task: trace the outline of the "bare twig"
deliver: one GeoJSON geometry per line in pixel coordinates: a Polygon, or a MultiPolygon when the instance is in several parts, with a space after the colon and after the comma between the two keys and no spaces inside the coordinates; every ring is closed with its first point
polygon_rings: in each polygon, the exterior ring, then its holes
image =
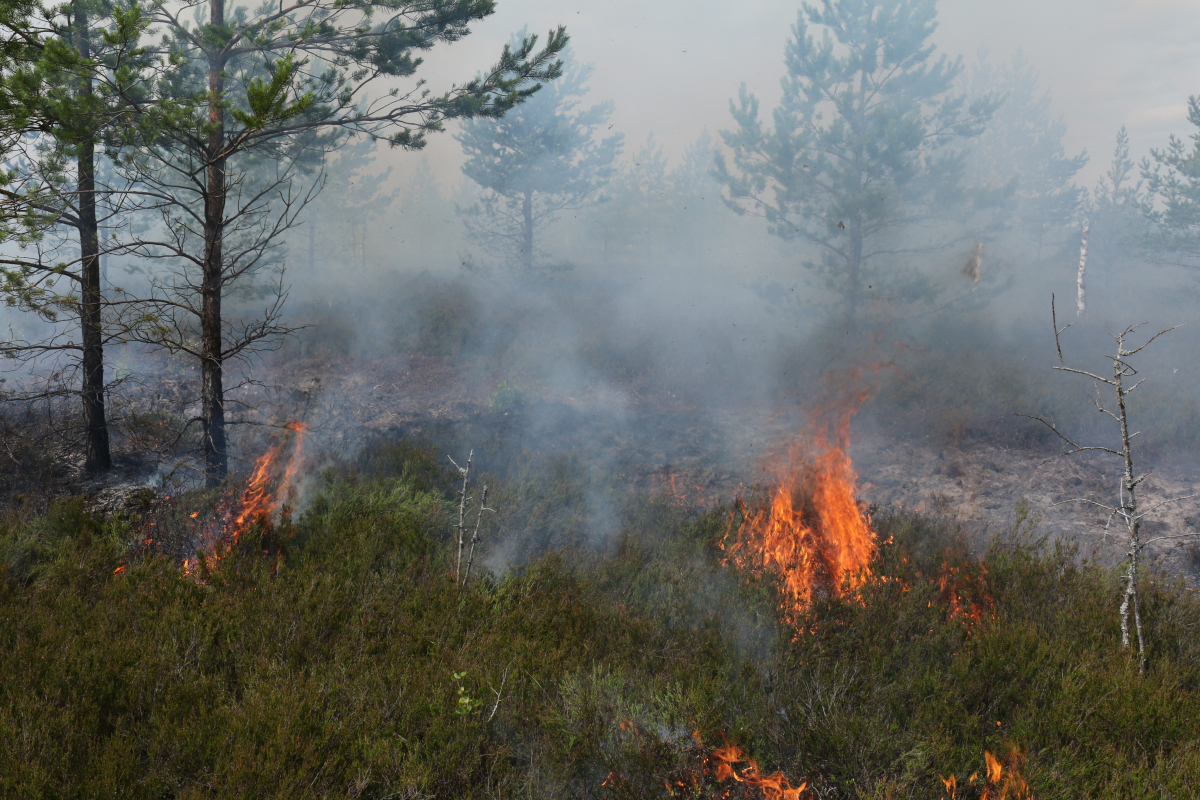
{"type": "Polygon", "coordinates": [[[496,695],[496,699],[487,718],[488,723],[492,720],[502,699],[502,694],[509,670],[515,657],[505,668],[502,678],[501,686],[498,690],[492,689],[493,693],[496,695]]]}

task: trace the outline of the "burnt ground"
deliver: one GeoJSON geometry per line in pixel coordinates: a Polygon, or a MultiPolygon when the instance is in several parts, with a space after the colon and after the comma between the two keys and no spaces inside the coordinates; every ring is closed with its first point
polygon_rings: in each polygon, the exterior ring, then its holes
{"type": "MultiPolygon", "coordinates": [[[[802,412],[796,404],[769,411],[747,405],[706,406],[663,389],[605,384],[567,389],[543,386],[510,375],[503,384],[496,373],[464,367],[448,357],[398,356],[372,360],[307,358],[286,360],[255,375],[263,384],[246,394],[263,425],[241,437],[243,456],[251,457],[265,449],[264,431],[287,420],[302,419],[309,424],[307,452],[319,462],[350,456],[373,437],[407,437],[431,443],[459,459],[475,447],[480,468],[501,473],[523,454],[574,453],[632,488],[673,494],[681,504],[716,505],[772,482],[765,458],[789,444],[804,429],[802,412]]],[[[1079,543],[1081,555],[1115,565],[1123,556],[1119,530],[1104,538],[1106,512],[1077,498],[1111,504],[1119,481],[1115,459],[1083,455],[1063,457],[1056,447],[1007,445],[1003,436],[951,439],[896,433],[898,427],[867,418],[853,423],[851,452],[863,501],[880,506],[944,513],[962,522],[972,547],[982,547],[990,535],[1011,526],[1017,504],[1025,500],[1053,538],[1079,543]]],[[[42,480],[43,495],[86,494],[99,511],[147,509],[155,504],[146,487],[161,479],[162,472],[125,453],[107,482],[71,478],[72,464],[42,480]]],[[[1177,460],[1151,465],[1156,470],[1144,485],[1146,506],[1200,492],[1200,469],[1177,460]]],[[[1200,497],[1164,505],[1142,525],[1147,538],[1200,532],[1200,497]]],[[[1166,570],[1200,585],[1200,540],[1172,539],[1151,546],[1151,556],[1166,570]]]]}
{"type": "MultiPolygon", "coordinates": [[[[280,370],[278,381],[301,389],[292,395],[292,407],[311,421],[313,440],[327,452],[350,452],[371,435],[410,436],[433,442],[451,452],[477,447],[491,454],[493,468],[502,468],[506,452],[575,452],[610,470],[633,487],[672,493],[682,503],[717,504],[771,481],[763,457],[791,441],[802,428],[799,408],[766,411],[745,407],[706,408],[663,390],[602,386],[568,391],[538,386],[514,401],[498,389],[497,375],[459,370],[447,358],[397,357],[365,362],[293,361],[280,370]]],[[[860,496],[868,503],[948,514],[963,523],[974,546],[982,546],[989,535],[1011,526],[1017,504],[1026,500],[1052,538],[1079,543],[1081,555],[1114,565],[1123,557],[1120,529],[1103,536],[1107,512],[1079,498],[1113,504],[1120,468],[1114,458],[1083,454],[1063,456],[1056,446],[1021,447],[998,438],[939,441],[935,436],[901,436],[865,419],[852,426],[852,458],[860,479],[860,496]]],[[[1200,469],[1180,461],[1154,464],[1155,473],[1144,483],[1143,507],[1200,492],[1200,469]]],[[[1145,538],[1200,532],[1200,496],[1165,504],[1142,524],[1145,538]]],[[[1150,556],[1166,570],[1200,584],[1200,540],[1174,539],[1151,545],[1150,556]]]]}

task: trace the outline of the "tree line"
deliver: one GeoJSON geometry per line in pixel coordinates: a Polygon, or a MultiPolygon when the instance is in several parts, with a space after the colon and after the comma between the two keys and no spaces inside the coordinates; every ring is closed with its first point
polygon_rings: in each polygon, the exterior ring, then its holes
{"type": "MultiPolygon", "coordinates": [[[[1200,261],[1200,137],[1173,139],[1135,165],[1124,128],[1118,134],[1112,165],[1093,192],[1075,182],[1089,155],[1065,152],[1064,129],[1023,56],[996,65],[982,52],[974,65],[936,52],[936,0],[825,0],[801,5],[785,51],[782,99],[765,122],[758,99],[744,88],[730,104],[733,126],[715,138],[702,134],[674,170],[651,137],[621,169],[624,138],[611,130],[612,102],[586,104],[590,66],[574,61],[561,28],[543,43],[522,31],[476,80],[435,93],[420,79],[421,53],[468,35],[470,25],[494,13],[491,0],[301,0],[256,10],[219,1],[143,4],[92,0],[49,6],[33,0],[0,1],[0,148],[0,290],[8,304],[52,325],[52,334],[32,340],[9,334],[0,353],[13,363],[57,364],[9,400],[50,394],[80,402],[86,469],[102,473],[109,465],[104,348],[132,341],[195,363],[201,377],[196,416],[188,422],[210,486],[228,472],[226,364],[276,346],[289,329],[284,317],[286,238],[331,188],[346,202],[320,202],[323,218],[344,220],[355,238],[353,264],[365,261],[365,227],[387,201],[380,175],[348,182],[376,142],[415,151],[453,119],[475,196],[457,208],[470,238],[500,272],[538,278],[571,265],[548,245],[548,230],[568,214],[587,220],[567,255],[630,261],[645,269],[666,259],[703,260],[699,241],[729,235],[729,220],[755,218],[793,254],[796,274],[834,300],[847,331],[858,328],[865,309],[981,302],[1006,288],[996,264],[1005,259],[1042,267],[1044,252],[1066,253],[1090,236],[1092,270],[1114,269],[1123,252],[1194,268],[1200,261]],[[112,256],[127,256],[144,270],[136,286],[115,284],[104,268],[112,256]],[[934,279],[924,265],[949,254],[965,257],[964,281],[934,279]],[[227,304],[258,302],[254,315],[229,314],[227,304]]],[[[1188,118],[1200,131],[1200,100],[1192,99],[1188,118]]],[[[309,225],[308,259],[314,261],[314,225],[309,225]]]]}
{"type": "MultiPolygon", "coordinates": [[[[1044,273],[1046,257],[1077,251],[1085,225],[1092,239],[1093,270],[1114,270],[1114,260],[1127,256],[1195,266],[1200,255],[1200,134],[1189,143],[1175,139],[1134,165],[1124,127],[1117,134],[1112,166],[1091,192],[1076,182],[1090,155],[1066,152],[1064,120],[1052,114],[1049,94],[1038,88],[1038,75],[1021,52],[999,64],[983,49],[973,63],[938,53],[931,40],[937,27],[937,0],[826,0],[801,5],[784,54],[781,100],[768,116],[745,87],[729,105],[733,124],[716,143],[704,133],[671,175],[653,137],[619,170],[623,141],[610,131],[611,103],[583,106],[589,67],[567,60],[565,79],[502,121],[472,120],[457,134],[467,160],[463,168],[480,199],[458,206],[463,222],[487,259],[517,274],[546,273],[564,260],[546,248],[547,228],[565,212],[588,208],[586,237],[570,249],[606,259],[615,238],[625,250],[637,245],[648,260],[670,258],[661,241],[685,248],[699,237],[731,235],[705,201],[715,195],[735,215],[757,219],[794,254],[798,274],[835,297],[847,328],[853,329],[863,308],[909,304],[929,309],[967,295],[994,297],[1005,287],[998,264],[1023,262],[1044,273]],[[966,281],[953,286],[936,283],[925,268],[931,257],[951,253],[964,255],[966,281]]],[[[1200,128],[1200,113],[1193,99],[1189,119],[1200,128]]]]}

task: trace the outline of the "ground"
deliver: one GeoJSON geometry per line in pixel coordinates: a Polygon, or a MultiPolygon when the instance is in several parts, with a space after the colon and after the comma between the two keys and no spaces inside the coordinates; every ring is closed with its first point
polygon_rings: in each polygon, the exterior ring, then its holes
{"type": "MultiPolygon", "coordinates": [[[[315,451],[347,451],[372,433],[413,435],[470,446],[499,441],[501,447],[581,452],[639,487],[670,492],[683,503],[724,503],[756,485],[770,484],[767,456],[792,440],[804,426],[805,416],[796,406],[765,410],[746,405],[703,406],[686,400],[665,388],[600,386],[570,390],[539,389],[509,406],[497,404],[499,378],[494,374],[467,372],[444,357],[396,357],[362,362],[297,360],[281,368],[276,379],[299,389],[292,394],[292,412],[310,420],[315,451]]],[[[965,522],[977,541],[1011,522],[1017,502],[1027,501],[1055,536],[1078,541],[1083,555],[1114,565],[1123,558],[1122,531],[1115,527],[1103,536],[1108,512],[1081,499],[1112,505],[1116,495],[1120,465],[1113,457],[1090,454],[1065,455],[1054,441],[1023,446],[997,438],[906,435],[870,416],[853,422],[851,455],[860,479],[860,498],[878,506],[940,511],[965,522]]],[[[1200,530],[1200,472],[1184,460],[1159,459],[1143,487],[1142,507],[1160,506],[1143,523],[1144,538],[1178,536],[1200,530]]],[[[1169,572],[1200,580],[1200,549],[1193,540],[1169,539],[1150,546],[1148,554],[1169,572]]]]}

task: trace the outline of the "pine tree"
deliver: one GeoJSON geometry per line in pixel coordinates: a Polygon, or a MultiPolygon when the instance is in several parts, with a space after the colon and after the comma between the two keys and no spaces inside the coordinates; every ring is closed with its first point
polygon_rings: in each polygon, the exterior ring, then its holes
{"type": "Polygon", "coordinates": [[[307,152],[336,147],[343,132],[364,133],[405,149],[421,149],[428,133],[441,130],[446,119],[500,116],[531,96],[542,82],[557,78],[562,65],[555,59],[567,42],[564,29],[553,31],[540,51],[533,36],[503,50],[499,62],[479,78],[435,96],[418,80],[401,90],[399,83],[413,78],[423,61],[417,54],[469,34],[469,25],[495,12],[492,0],[296,0],[250,8],[227,9],[225,0],[154,3],[149,14],[167,34],[176,59],[188,67],[162,89],[172,104],[171,125],[157,136],[128,149],[121,165],[157,192],[165,233],[158,251],[145,254],[170,257],[178,268],[157,286],[156,311],[141,330],[142,339],[196,357],[201,371],[200,423],[206,485],[219,485],[228,471],[224,371],[226,362],[276,342],[287,329],[279,321],[286,289],[277,275],[275,295],[260,318],[238,324],[223,312],[223,300],[257,276],[281,248],[284,236],[321,183],[302,189],[296,182],[307,152]],[[254,159],[271,161],[275,173],[249,181],[254,159]],[[368,101],[365,90],[379,83],[392,87],[368,101]],[[188,9],[198,14],[193,26],[182,17],[188,9]]]}
{"type": "Polygon", "coordinates": [[[502,119],[465,120],[456,136],[468,158],[462,172],[485,191],[480,202],[459,210],[473,239],[489,252],[518,267],[523,274],[532,274],[539,250],[538,235],[564,211],[581,208],[596,200],[600,190],[615,173],[615,160],[622,150],[623,135],[615,134],[598,140],[595,133],[607,123],[613,107],[608,101],[582,110],[580,100],[586,93],[591,66],[576,66],[568,53],[564,54],[563,78],[502,119]]]}
{"type": "Polygon", "coordinates": [[[1089,229],[1088,260],[1088,272],[1108,283],[1139,251],[1148,232],[1149,224],[1145,214],[1143,181],[1135,179],[1135,165],[1130,155],[1130,144],[1127,129],[1123,126],[1118,130],[1110,167],[1098,181],[1088,200],[1086,211],[1089,229]]]}
{"type": "Polygon", "coordinates": [[[1198,129],[1189,136],[1191,146],[1172,134],[1165,148],[1151,150],[1151,156],[1143,160],[1140,166],[1146,191],[1145,212],[1154,228],[1145,241],[1162,259],[1188,267],[1200,267],[1200,96],[1191,96],[1188,102],[1188,121],[1198,129]]]}
{"type": "Polygon", "coordinates": [[[319,195],[305,212],[300,232],[305,239],[301,244],[307,256],[300,260],[308,265],[310,280],[318,273],[325,274],[328,264],[341,264],[356,269],[364,269],[367,263],[367,242],[369,230],[383,218],[390,219],[397,190],[385,188],[392,176],[392,167],[380,168],[378,154],[379,142],[368,137],[361,137],[338,148],[322,165],[324,184],[319,195]]]}
{"type": "Polygon", "coordinates": [[[722,237],[730,234],[728,213],[719,200],[721,187],[712,179],[711,166],[714,157],[711,136],[706,132],[685,150],[678,162],[672,167],[652,133],[606,189],[607,201],[596,208],[586,221],[604,262],[635,264],[640,268],[667,263],[694,266],[705,247],[712,247],[722,237]]]}
{"type": "Polygon", "coordinates": [[[817,5],[804,3],[786,50],[782,101],[768,129],[759,120],[759,101],[743,87],[731,110],[738,128],[721,134],[732,155],[732,166],[719,156],[716,169],[734,211],[764,216],[773,235],[816,248],[821,259],[803,262],[842,297],[848,329],[856,326],[857,306],[869,292],[898,288],[901,276],[897,260],[921,248],[921,243],[897,237],[914,222],[928,220],[939,205],[963,201],[960,183],[963,159],[957,144],[980,133],[996,102],[990,97],[969,104],[953,89],[963,62],[935,56],[929,40],[936,27],[935,0],[825,0],[817,5]]]}
{"type": "MultiPolygon", "coordinates": [[[[19,147],[26,168],[8,177],[8,184],[0,193],[6,199],[5,236],[27,247],[34,244],[37,255],[13,258],[3,268],[3,291],[11,303],[76,331],[35,342],[8,342],[3,352],[19,360],[67,352],[76,356],[67,366],[68,372],[78,368],[84,421],[84,468],[90,472],[106,471],[112,465],[105,407],[104,345],[113,335],[106,329],[101,281],[101,227],[105,216],[98,198],[115,192],[97,183],[98,150],[113,129],[132,123],[131,104],[140,101],[154,75],[154,58],[137,45],[147,22],[136,7],[125,9],[104,0],[74,0],[69,4],[49,9],[27,6],[22,29],[11,13],[17,4],[9,5],[2,36],[12,57],[5,72],[0,98],[0,115],[10,130],[28,134],[19,147]],[[79,254],[62,260],[61,245],[47,245],[63,227],[73,230],[79,254]]],[[[53,384],[50,393],[63,391],[53,384]]]]}

